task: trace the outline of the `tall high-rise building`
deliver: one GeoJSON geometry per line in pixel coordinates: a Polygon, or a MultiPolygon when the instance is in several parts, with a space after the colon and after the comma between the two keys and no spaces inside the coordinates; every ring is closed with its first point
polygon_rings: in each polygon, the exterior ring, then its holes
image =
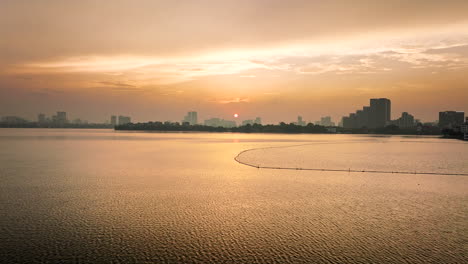
{"type": "Polygon", "coordinates": [[[375,128],[384,127],[390,122],[391,118],[391,102],[389,99],[385,98],[379,98],[377,99],[370,99],[369,125],[370,128],[375,128]]]}
{"type": "Polygon", "coordinates": [[[114,115],[111,116],[111,121],[110,121],[112,126],[116,126],[117,124],[117,117],[114,115]]]}
{"type": "Polygon", "coordinates": [[[186,116],[184,118],[182,122],[183,123],[189,123],[191,125],[196,125],[198,122],[198,115],[196,111],[190,111],[192,112],[188,112],[186,116]]]}
{"type": "Polygon", "coordinates": [[[454,127],[462,125],[464,121],[464,112],[458,111],[446,111],[442,112],[439,112],[439,127],[444,128],[454,128],[454,127]]]}

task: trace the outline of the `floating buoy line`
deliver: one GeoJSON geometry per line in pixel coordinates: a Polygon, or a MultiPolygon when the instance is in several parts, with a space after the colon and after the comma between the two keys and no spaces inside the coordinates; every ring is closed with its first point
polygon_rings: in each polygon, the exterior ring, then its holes
{"type": "MultiPolygon", "coordinates": [[[[372,173],[395,174],[405,174],[428,175],[437,175],[460,176],[468,176],[468,173],[455,173],[435,172],[399,171],[373,170],[362,170],[347,168],[349,169],[340,169],[318,168],[313,168],[291,167],[285,167],[265,166],[248,163],[240,160],[241,155],[247,152],[266,149],[281,148],[286,148],[302,146],[316,144],[331,144],[323,142],[324,143],[313,142],[315,143],[300,144],[298,145],[280,146],[257,148],[248,149],[240,152],[234,159],[237,162],[243,165],[259,169],[284,170],[291,170],[318,171],[337,172],[360,173],[372,173]]],[[[358,142],[351,142],[354,143],[360,143],[358,142]]],[[[351,143],[350,141],[345,143],[351,143]]]]}

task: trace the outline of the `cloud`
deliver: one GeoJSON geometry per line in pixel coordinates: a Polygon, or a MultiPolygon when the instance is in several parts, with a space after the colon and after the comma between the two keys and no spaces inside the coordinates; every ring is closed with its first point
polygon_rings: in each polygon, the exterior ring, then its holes
{"type": "MultiPolygon", "coordinates": [[[[296,47],[265,49],[261,51],[253,50],[216,52],[208,55],[182,58],[167,58],[132,56],[73,57],[55,61],[33,62],[17,65],[10,69],[10,73],[19,75],[26,74],[96,73],[107,75],[118,72],[115,77],[130,76],[137,80],[157,80],[162,84],[183,82],[209,76],[239,74],[244,78],[257,76],[248,72],[259,68],[270,71],[295,72],[301,74],[318,74],[334,72],[338,74],[355,73],[371,73],[387,71],[391,68],[382,64],[386,60],[411,64],[417,67],[435,67],[441,63],[450,63],[452,67],[459,67],[466,64],[467,55],[468,35],[450,36],[435,34],[429,41],[426,37],[421,39],[391,40],[378,46],[373,46],[369,42],[367,48],[358,48],[363,42],[344,50],[338,48],[318,49],[300,46],[296,47]]],[[[106,85],[123,85],[118,82],[110,82],[106,85]]]]}
{"type": "Polygon", "coordinates": [[[148,90],[140,88],[124,87],[115,87],[111,88],[112,91],[125,92],[144,92],[148,90]]]}
{"type": "Polygon", "coordinates": [[[132,0],[106,1],[97,6],[93,0],[69,1],[46,0],[28,2],[21,0],[15,1],[2,1],[0,28],[0,56],[4,62],[9,64],[31,60],[47,60],[53,57],[63,57],[88,56],[95,54],[110,56],[125,54],[160,57],[177,57],[201,54],[215,50],[246,48],[266,49],[286,43],[300,43],[341,42],[363,32],[380,33],[391,33],[397,31],[433,30],[437,25],[445,26],[467,21],[466,14],[468,2],[460,0],[414,0],[410,1],[392,0],[383,1],[367,0],[346,1],[340,0],[317,1],[301,0],[230,0],[168,1],[140,0],[137,6],[132,0]]]}
{"type": "Polygon", "coordinates": [[[239,103],[248,103],[250,102],[250,98],[246,97],[246,98],[235,97],[237,98],[225,99],[221,100],[217,100],[216,102],[222,104],[239,103]]]}
{"type": "Polygon", "coordinates": [[[134,88],[137,86],[129,84],[120,82],[103,81],[99,81],[101,82],[97,82],[100,84],[112,86],[123,87],[134,88]]]}

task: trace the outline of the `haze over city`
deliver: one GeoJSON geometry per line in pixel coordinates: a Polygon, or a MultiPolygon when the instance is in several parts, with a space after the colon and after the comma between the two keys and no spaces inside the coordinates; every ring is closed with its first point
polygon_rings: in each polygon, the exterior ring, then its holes
{"type": "Polygon", "coordinates": [[[35,120],[38,113],[52,114],[60,110],[93,122],[102,122],[117,112],[131,116],[133,121],[169,120],[178,121],[190,110],[197,110],[201,119],[216,117],[231,119],[235,112],[244,120],[260,116],[266,124],[295,120],[299,114],[309,121],[319,120],[323,116],[330,116],[336,121],[368,103],[369,98],[391,98],[393,118],[405,111],[424,121],[436,121],[440,111],[453,110],[468,112],[468,34],[467,1],[284,1],[137,1],[112,1],[107,2],[85,1],[39,1],[5,0],[0,5],[0,116],[17,115],[35,120]]]}

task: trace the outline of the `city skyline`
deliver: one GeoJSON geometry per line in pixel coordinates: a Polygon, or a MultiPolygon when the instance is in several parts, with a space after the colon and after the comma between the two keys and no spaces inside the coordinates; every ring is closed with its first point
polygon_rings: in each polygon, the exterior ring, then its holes
{"type": "MultiPolygon", "coordinates": [[[[222,116],[218,115],[208,116],[202,114],[200,119],[198,119],[198,111],[188,111],[182,119],[176,117],[174,121],[163,117],[162,119],[135,120],[133,116],[117,115],[112,114],[103,120],[92,120],[91,123],[97,123],[110,124],[114,125],[119,123],[117,119],[126,120],[121,123],[130,123],[130,120],[137,122],[165,121],[182,123],[187,122],[192,125],[195,124],[202,124],[197,120],[220,119],[225,120],[222,116]]],[[[372,107],[368,106],[364,106],[362,110],[356,110],[356,113],[345,114],[336,119],[333,118],[329,115],[324,115],[319,117],[317,122],[313,118],[305,119],[304,120],[302,115],[296,115],[296,119],[284,120],[279,120],[276,122],[265,122],[269,124],[274,124],[282,122],[290,123],[303,124],[313,123],[313,124],[325,126],[343,126],[342,122],[347,118],[352,117],[357,114],[365,113],[372,107]]],[[[34,122],[52,122],[56,116],[65,113],[65,116],[69,111],[54,111],[50,116],[50,118],[43,112],[36,113],[33,118],[17,115],[0,115],[0,117],[12,117],[19,118],[34,122]],[[53,115],[53,113],[57,113],[57,115],[53,115]]],[[[241,116],[236,113],[233,115],[226,117],[225,121],[234,121],[238,120],[239,124],[246,123],[262,123],[263,118],[255,115],[249,116],[241,116]]],[[[397,120],[397,116],[403,115],[407,115],[408,111],[396,111],[392,112],[390,107],[386,111],[386,119],[377,126],[381,127],[392,123],[391,122],[397,120]],[[395,119],[390,118],[390,116],[395,117],[395,119]]],[[[451,112],[464,113],[464,111],[449,109],[437,111],[437,118],[435,117],[429,120],[423,120],[410,115],[413,119],[423,123],[437,123],[440,119],[441,112],[451,112]]],[[[73,119],[63,118],[71,122],[80,123],[81,121],[88,123],[88,119],[83,119],[78,116],[74,116],[73,119]]],[[[388,98],[370,98],[371,104],[373,100],[376,101],[384,99],[390,101],[388,98]]],[[[370,125],[370,127],[377,127],[374,125],[370,125]]]]}
{"type": "MultiPolygon", "coordinates": [[[[302,116],[298,115],[296,121],[285,120],[281,120],[277,123],[285,122],[300,125],[312,124],[331,127],[336,126],[352,128],[368,127],[369,128],[383,127],[389,125],[402,125],[404,128],[411,119],[414,124],[418,122],[423,123],[436,123],[440,122],[442,116],[446,116],[450,119],[454,119],[464,120],[464,111],[448,110],[438,112],[439,119],[432,121],[427,121],[417,118],[405,111],[401,112],[401,117],[393,119],[391,117],[391,100],[384,98],[370,98],[370,106],[365,106],[360,110],[341,117],[338,122],[334,122],[330,116],[321,116],[319,121],[308,120],[304,120],[302,116]],[[355,122],[352,126],[349,122],[355,122]],[[375,120],[380,118],[380,121],[375,120]]],[[[48,116],[42,112],[37,114],[35,119],[26,119],[22,116],[11,115],[0,117],[21,119],[28,122],[49,123],[73,123],[77,124],[82,123],[88,123],[88,120],[81,119],[80,117],[68,118],[66,111],[57,111],[55,115],[48,116]]],[[[239,121],[239,125],[252,124],[262,124],[262,118],[258,116],[251,119],[241,118],[237,113],[232,116],[233,120],[229,119],[224,120],[218,116],[204,117],[204,122],[215,119],[222,121],[234,122],[239,121]]],[[[164,122],[172,122],[181,124],[186,123],[190,125],[202,124],[203,122],[199,122],[197,111],[188,111],[181,121],[167,120],[164,122]]],[[[109,124],[114,125],[132,123],[132,116],[116,115],[111,115],[110,118],[98,123],[109,124]]],[[[138,122],[152,122],[156,121],[161,122],[160,120],[135,121],[138,122]]]]}
{"type": "Polygon", "coordinates": [[[0,58],[0,116],[17,115],[32,119],[40,112],[49,113],[62,109],[92,122],[106,120],[115,113],[124,112],[138,122],[153,120],[179,120],[188,109],[196,109],[207,118],[215,116],[226,119],[236,113],[249,119],[261,116],[266,124],[295,119],[300,115],[312,121],[328,115],[335,121],[355,110],[355,106],[366,104],[368,98],[390,98],[394,102],[392,116],[399,116],[404,110],[424,121],[436,121],[439,111],[452,110],[468,112],[468,79],[465,73],[468,67],[468,20],[464,11],[468,9],[467,1],[393,1],[377,2],[368,0],[345,3],[335,0],[324,3],[309,1],[203,1],[197,4],[190,2],[179,4],[161,1],[143,1],[136,7],[131,0],[95,5],[92,0],[69,3],[48,0],[39,2],[2,1],[0,11],[0,58]]]}

